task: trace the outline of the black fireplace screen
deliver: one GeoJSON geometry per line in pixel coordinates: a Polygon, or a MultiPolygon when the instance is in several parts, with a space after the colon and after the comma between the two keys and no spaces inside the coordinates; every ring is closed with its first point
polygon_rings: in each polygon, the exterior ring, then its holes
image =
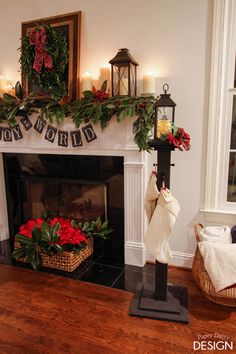
{"type": "Polygon", "coordinates": [[[98,216],[107,219],[107,190],[108,188],[106,183],[92,182],[74,180],[26,176],[24,178],[26,198],[24,199],[28,202],[23,203],[24,213],[25,219],[32,219],[41,217],[42,213],[46,211],[53,212],[54,215],[61,217],[67,217],[72,219],[85,220],[95,220],[98,216]]]}

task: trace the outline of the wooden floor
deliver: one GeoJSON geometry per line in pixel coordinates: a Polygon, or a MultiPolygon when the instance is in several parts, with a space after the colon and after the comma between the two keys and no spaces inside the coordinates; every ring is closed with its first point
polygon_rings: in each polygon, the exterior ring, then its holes
{"type": "Polygon", "coordinates": [[[133,297],[132,293],[100,286],[44,273],[37,273],[33,271],[5,265],[0,265],[0,354],[7,354],[66,353],[100,353],[104,354],[121,353],[154,353],[158,354],[167,353],[198,353],[192,349],[194,341],[198,340],[196,336],[216,333],[226,335],[235,341],[236,325],[236,313],[232,309],[213,304],[203,297],[193,282],[190,271],[171,268],[169,272],[169,280],[180,285],[186,285],[189,291],[190,325],[131,317],[127,314],[133,297]]]}

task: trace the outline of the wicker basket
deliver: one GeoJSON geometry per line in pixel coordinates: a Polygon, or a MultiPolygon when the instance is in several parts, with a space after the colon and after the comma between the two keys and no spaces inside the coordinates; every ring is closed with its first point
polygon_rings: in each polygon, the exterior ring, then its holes
{"type": "MultiPolygon", "coordinates": [[[[199,250],[198,245],[193,260],[192,273],[196,283],[201,289],[204,295],[210,300],[218,304],[223,305],[229,307],[236,307],[236,288],[227,289],[219,292],[216,292],[214,287],[208,274],[204,267],[204,261],[202,256],[199,250]]],[[[198,244],[199,240],[198,232],[199,228],[203,228],[202,224],[198,224],[194,226],[195,235],[197,244],[198,244]]]]}
{"type": "MultiPolygon", "coordinates": [[[[62,270],[69,272],[73,272],[81,263],[91,255],[93,254],[93,238],[89,238],[88,243],[85,247],[81,249],[79,253],[75,252],[68,252],[66,251],[60,254],[58,254],[51,256],[46,255],[42,253],[41,254],[42,260],[42,264],[41,265],[45,267],[57,269],[62,270]]],[[[14,247],[16,249],[20,247],[19,241],[15,241],[14,247]]],[[[24,258],[19,258],[18,260],[26,263],[26,259],[24,258]]]]}

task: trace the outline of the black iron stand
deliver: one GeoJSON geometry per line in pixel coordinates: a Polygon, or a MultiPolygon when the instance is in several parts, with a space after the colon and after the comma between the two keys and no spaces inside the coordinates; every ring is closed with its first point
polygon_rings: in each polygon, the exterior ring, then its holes
{"type": "MultiPolygon", "coordinates": [[[[184,323],[188,323],[188,297],[187,288],[175,285],[167,285],[168,271],[168,264],[164,264],[156,261],[155,270],[155,283],[153,287],[147,284],[138,283],[129,314],[133,316],[144,317],[155,319],[172,321],[184,323]]],[[[157,173],[158,188],[161,189],[163,180],[164,180],[166,188],[169,188],[170,180],[171,152],[172,148],[167,145],[162,146],[153,146],[155,150],[158,150],[157,155],[158,175],[157,173]]]]}

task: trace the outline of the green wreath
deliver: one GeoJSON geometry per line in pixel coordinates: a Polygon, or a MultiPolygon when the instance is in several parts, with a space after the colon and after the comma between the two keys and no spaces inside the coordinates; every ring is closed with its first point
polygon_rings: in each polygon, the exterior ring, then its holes
{"type": "Polygon", "coordinates": [[[19,61],[21,64],[23,74],[31,81],[38,85],[42,88],[50,90],[59,86],[61,87],[65,80],[66,67],[69,59],[69,53],[66,38],[62,33],[56,30],[49,25],[41,25],[43,26],[38,26],[31,30],[30,34],[22,38],[21,55],[19,61]]]}

